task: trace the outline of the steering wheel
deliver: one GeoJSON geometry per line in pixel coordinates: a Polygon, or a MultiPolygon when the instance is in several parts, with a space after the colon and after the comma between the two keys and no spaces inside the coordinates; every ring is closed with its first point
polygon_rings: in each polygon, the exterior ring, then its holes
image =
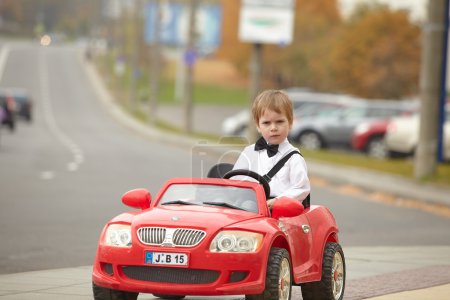
{"type": "Polygon", "coordinates": [[[223,176],[224,179],[228,179],[232,177],[240,175],[241,176],[247,176],[252,178],[256,180],[263,186],[267,200],[270,196],[270,188],[269,183],[264,177],[253,171],[244,169],[235,169],[237,170],[232,170],[228,172],[224,175],[223,176]]]}

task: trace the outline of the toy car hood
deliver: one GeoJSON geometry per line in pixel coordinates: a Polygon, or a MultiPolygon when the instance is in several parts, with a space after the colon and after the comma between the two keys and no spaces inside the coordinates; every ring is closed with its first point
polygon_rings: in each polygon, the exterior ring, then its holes
{"type": "Polygon", "coordinates": [[[198,206],[190,205],[188,206],[172,205],[171,206],[159,207],[155,207],[149,210],[141,212],[130,220],[133,226],[139,227],[146,226],[179,227],[179,226],[186,227],[207,228],[212,229],[216,227],[218,228],[231,225],[240,222],[260,217],[260,215],[240,210],[217,207],[198,206]]]}

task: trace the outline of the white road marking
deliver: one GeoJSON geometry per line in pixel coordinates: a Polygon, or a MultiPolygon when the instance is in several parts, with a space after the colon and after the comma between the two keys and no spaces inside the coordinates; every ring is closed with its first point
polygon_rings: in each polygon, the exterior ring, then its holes
{"type": "Polygon", "coordinates": [[[1,81],[3,76],[4,70],[8,56],[9,56],[10,49],[8,44],[7,44],[1,49],[0,56],[0,83],[1,81]]]}
{"type": "Polygon", "coordinates": [[[68,171],[75,171],[79,169],[80,164],[84,162],[84,157],[82,149],[59,127],[56,121],[53,113],[52,104],[50,93],[50,83],[48,75],[48,70],[46,62],[45,53],[47,49],[41,48],[39,59],[40,67],[40,76],[41,98],[43,106],[44,115],[44,119],[47,125],[50,130],[60,143],[61,143],[71,152],[73,159],[72,161],[68,162],[66,166],[68,171]]]}
{"type": "Polygon", "coordinates": [[[55,173],[52,171],[42,171],[40,174],[40,178],[44,180],[49,180],[54,178],[55,177],[55,173]]]}
{"type": "Polygon", "coordinates": [[[74,162],[69,162],[67,165],[67,170],[70,171],[74,171],[78,170],[78,164],[74,162]]]}

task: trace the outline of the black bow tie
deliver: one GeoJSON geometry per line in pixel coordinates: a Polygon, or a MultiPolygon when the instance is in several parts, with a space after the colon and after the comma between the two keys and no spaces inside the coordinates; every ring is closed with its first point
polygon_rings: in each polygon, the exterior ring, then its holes
{"type": "Polygon", "coordinates": [[[266,149],[267,151],[268,156],[271,157],[277,154],[279,145],[272,145],[267,144],[267,143],[263,137],[262,137],[260,138],[259,138],[255,144],[255,145],[254,149],[257,151],[261,150],[266,149]]]}

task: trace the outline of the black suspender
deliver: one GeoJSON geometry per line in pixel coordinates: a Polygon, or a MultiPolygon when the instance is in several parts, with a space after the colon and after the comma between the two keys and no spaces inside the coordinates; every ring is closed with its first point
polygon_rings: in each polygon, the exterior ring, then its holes
{"type": "MultiPolygon", "coordinates": [[[[285,164],[290,158],[293,154],[298,154],[302,156],[300,152],[296,150],[293,150],[279,160],[272,168],[267,174],[263,175],[263,178],[269,183],[276,174],[285,164]]],[[[310,194],[308,194],[308,196],[303,200],[303,204],[305,208],[309,207],[310,205],[310,194]]]]}
{"type": "Polygon", "coordinates": [[[285,164],[289,159],[292,155],[297,154],[302,155],[297,150],[293,150],[295,151],[292,151],[280,159],[267,174],[263,175],[264,179],[268,180],[266,181],[268,182],[272,181],[271,180],[285,164]]]}

